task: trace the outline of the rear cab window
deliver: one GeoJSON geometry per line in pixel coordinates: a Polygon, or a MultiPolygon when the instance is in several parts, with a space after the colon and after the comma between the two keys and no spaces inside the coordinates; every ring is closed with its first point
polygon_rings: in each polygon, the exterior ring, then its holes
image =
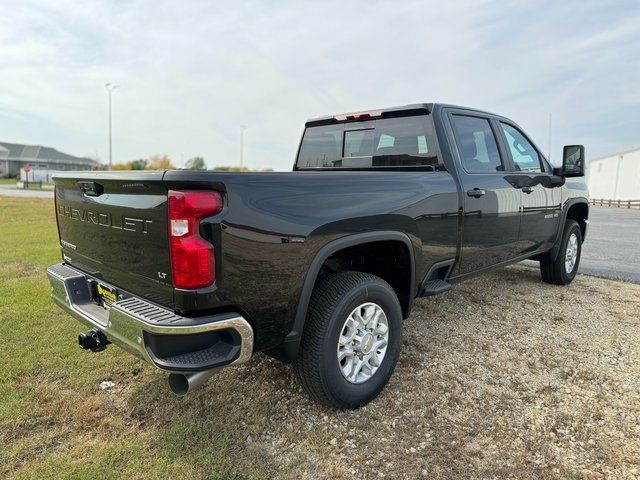
{"type": "Polygon", "coordinates": [[[456,114],[452,116],[458,147],[464,168],[469,173],[493,173],[505,171],[499,152],[498,145],[491,126],[489,119],[479,117],[456,114]]]}
{"type": "Polygon", "coordinates": [[[431,115],[414,115],[404,117],[388,118],[314,126],[310,126],[305,129],[296,164],[296,169],[362,169],[416,167],[425,167],[435,170],[442,165],[437,154],[438,150],[436,137],[431,115]]]}

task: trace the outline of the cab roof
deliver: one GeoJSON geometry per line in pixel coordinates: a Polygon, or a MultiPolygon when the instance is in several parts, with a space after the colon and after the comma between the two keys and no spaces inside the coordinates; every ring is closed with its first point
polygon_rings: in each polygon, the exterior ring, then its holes
{"type": "Polygon", "coordinates": [[[440,103],[417,103],[401,106],[389,107],[348,113],[329,115],[311,118],[305,124],[306,127],[316,126],[355,121],[362,121],[379,118],[388,118],[415,115],[426,115],[431,114],[434,110],[445,107],[461,109],[487,114],[488,112],[472,108],[440,103]]]}

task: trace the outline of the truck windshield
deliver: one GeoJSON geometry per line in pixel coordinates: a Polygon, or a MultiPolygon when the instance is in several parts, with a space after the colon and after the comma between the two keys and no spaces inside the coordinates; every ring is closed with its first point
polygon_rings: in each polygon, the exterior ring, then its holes
{"type": "Polygon", "coordinates": [[[431,117],[427,115],[414,116],[307,127],[304,134],[296,164],[298,169],[339,168],[360,169],[358,168],[434,166],[438,165],[436,138],[431,117]]]}

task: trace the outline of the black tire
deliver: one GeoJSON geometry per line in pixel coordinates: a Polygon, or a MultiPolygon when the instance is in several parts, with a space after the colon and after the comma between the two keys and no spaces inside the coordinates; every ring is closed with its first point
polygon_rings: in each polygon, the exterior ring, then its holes
{"type": "Polygon", "coordinates": [[[338,409],[355,409],[368,403],[378,396],[387,383],[393,372],[397,362],[402,342],[402,311],[397,297],[391,286],[379,277],[367,273],[346,271],[333,274],[320,281],[314,289],[310,303],[301,343],[299,354],[294,364],[295,371],[303,387],[314,400],[323,405],[338,409]],[[384,358],[370,378],[362,383],[351,383],[343,376],[337,357],[338,341],[347,317],[359,306],[368,302],[376,303],[383,311],[386,316],[389,330],[387,348],[384,358]]]}
{"type": "Polygon", "coordinates": [[[566,285],[572,282],[577,273],[580,261],[582,245],[582,233],[579,225],[575,220],[569,219],[566,222],[561,240],[560,249],[555,260],[548,257],[543,258],[540,262],[540,268],[542,279],[547,283],[559,285],[566,285]],[[577,239],[577,256],[575,264],[570,272],[566,272],[565,259],[569,240],[573,234],[577,239]]]}

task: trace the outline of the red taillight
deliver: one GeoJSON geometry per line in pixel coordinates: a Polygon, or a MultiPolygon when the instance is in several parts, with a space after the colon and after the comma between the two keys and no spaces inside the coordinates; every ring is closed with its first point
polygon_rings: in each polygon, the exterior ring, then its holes
{"type": "Polygon", "coordinates": [[[216,191],[184,191],[168,190],[168,213],[170,254],[173,285],[178,288],[192,289],[205,287],[211,285],[215,279],[215,257],[214,246],[199,235],[199,223],[201,219],[218,213],[222,210],[222,196],[216,191]]]}

